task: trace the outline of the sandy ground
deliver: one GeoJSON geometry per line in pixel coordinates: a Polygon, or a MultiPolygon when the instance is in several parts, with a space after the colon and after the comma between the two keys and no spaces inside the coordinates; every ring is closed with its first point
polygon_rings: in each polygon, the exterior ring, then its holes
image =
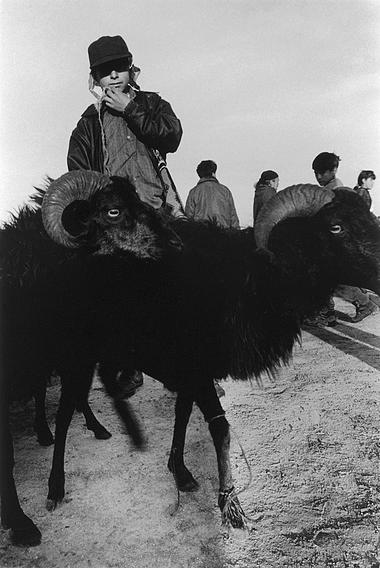
{"type": "MultiPolygon", "coordinates": [[[[58,509],[51,513],[44,508],[52,449],[39,447],[32,430],[33,409],[31,404],[13,409],[17,466],[16,478],[22,505],[43,532],[42,544],[34,549],[11,546],[7,531],[0,530],[0,567],[45,568],[65,567],[86,568],[268,568],[304,567],[379,568],[380,460],[380,312],[358,324],[341,321],[337,327],[304,332],[302,346],[297,346],[292,364],[279,372],[275,384],[263,377],[263,385],[225,381],[226,395],[222,401],[232,428],[231,452],[234,476],[242,504],[250,520],[248,530],[229,530],[222,526],[217,503],[218,480],[215,455],[207,427],[198,410],[194,411],[189,428],[186,452],[187,465],[201,484],[198,493],[178,495],[172,478],[166,467],[170,445],[175,398],[157,382],[146,377],[144,386],[131,400],[143,423],[148,442],[145,452],[133,450],[100,385],[96,382],[90,400],[99,420],[114,434],[110,440],[98,441],[85,429],[83,416],[76,414],[69,432],[66,460],[66,500],[58,509]]],[[[59,391],[58,385],[49,389],[49,416],[53,426],[59,391]]],[[[338,309],[348,314],[354,309],[338,299],[338,309]]]]}

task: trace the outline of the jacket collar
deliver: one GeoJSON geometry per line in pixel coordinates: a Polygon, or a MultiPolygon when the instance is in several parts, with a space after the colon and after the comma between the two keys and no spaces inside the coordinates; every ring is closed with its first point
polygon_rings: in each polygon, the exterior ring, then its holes
{"type": "Polygon", "coordinates": [[[212,176],[208,177],[204,177],[200,178],[200,179],[197,184],[198,185],[205,182],[214,182],[218,183],[218,181],[216,177],[215,176],[212,176]]]}

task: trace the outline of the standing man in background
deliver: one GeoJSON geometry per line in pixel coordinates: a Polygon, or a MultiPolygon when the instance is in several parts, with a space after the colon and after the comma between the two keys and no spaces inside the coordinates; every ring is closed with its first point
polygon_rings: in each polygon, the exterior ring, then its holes
{"type": "Polygon", "coordinates": [[[185,209],[186,216],[195,220],[214,220],[223,227],[239,229],[239,220],[236,211],[232,194],[230,190],[219,182],[215,175],[217,168],[217,164],[211,160],[204,160],[198,165],[196,170],[200,179],[195,187],[191,189],[187,198],[185,209]]]}
{"type": "MultiPolygon", "coordinates": [[[[225,186],[219,183],[215,175],[217,168],[217,164],[211,160],[206,160],[199,163],[197,167],[196,171],[200,179],[195,187],[191,189],[188,195],[185,207],[186,216],[195,220],[207,220],[214,221],[223,227],[239,229],[239,220],[236,211],[232,194],[230,190],[225,186]]],[[[218,397],[225,396],[225,391],[218,381],[214,380],[214,384],[218,397]]]]}

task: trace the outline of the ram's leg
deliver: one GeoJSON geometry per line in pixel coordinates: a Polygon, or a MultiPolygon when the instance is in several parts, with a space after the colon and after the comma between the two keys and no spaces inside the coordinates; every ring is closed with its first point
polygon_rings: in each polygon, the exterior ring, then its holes
{"type": "Polygon", "coordinates": [[[51,446],[54,442],[54,438],[51,432],[47,421],[46,414],[45,406],[46,400],[46,382],[42,382],[36,390],[34,394],[35,402],[35,413],[34,430],[37,435],[37,439],[40,445],[45,446],[51,446]]]}
{"type": "Polygon", "coordinates": [[[93,413],[91,409],[87,400],[86,400],[78,405],[78,409],[84,414],[87,429],[93,431],[96,438],[105,440],[110,438],[112,435],[97,419],[93,413]]]}
{"type": "Polygon", "coordinates": [[[11,528],[11,538],[14,544],[29,546],[34,546],[40,544],[41,540],[41,533],[37,527],[29,517],[25,515],[20,505],[13,476],[14,460],[14,455],[13,442],[9,426],[8,409],[4,399],[0,409],[1,418],[0,431],[0,482],[1,504],[1,523],[4,528],[11,528]]]}
{"type": "Polygon", "coordinates": [[[58,411],[56,418],[55,441],[52,466],[49,478],[48,486],[49,488],[46,506],[48,510],[52,511],[56,508],[57,504],[63,500],[65,493],[64,487],[65,483],[64,462],[65,448],[67,433],[76,405],[76,398],[75,394],[69,386],[65,385],[65,381],[62,375],[62,388],[58,411]]]}
{"type": "Polygon", "coordinates": [[[175,421],[172,444],[168,463],[168,467],[174,476],[178,490],[188,492],[197,490],[199,486],[197,482],[184,464],[184,448],[187,425],[192,411],[193,399],[183,394],[178,393],[175,408],[175,421]]]}
{"type": "Polygon", "coordinates": [[[222,520],[224,524],[229,524],[236,528],[243,528],[246,523],[246,518],[243,510],[235,493],[231,470],[231,465],[229,452],[230,448],[230,435],[228,422],[225,417],[225,413],[217,396],[212,380],[199,394],[196,401],[206,420],[209,424],[209,428],[215,447],[217,458],[219,478],[219,493],[218,504],[222,513],[222,520]]]}

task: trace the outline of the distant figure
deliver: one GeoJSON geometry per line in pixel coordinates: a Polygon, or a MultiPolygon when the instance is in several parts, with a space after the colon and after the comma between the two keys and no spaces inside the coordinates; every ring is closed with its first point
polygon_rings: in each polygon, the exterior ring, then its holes
{"type": "Polygon", "coordinates": [[[373,187],[376,177],[375,173],[371,170],[362,170],[358,176],[357,185],[354,189],[365,201],[370,210],[372,203],[372,199],[369,192],[373,187]]]}
{"type": "Polygon", "coordinates": [[[186,216],[195,220],[215,220],[219,225],[229,228],[239,228],[239,220],[236,211],[232,194],[230,190],[219,182],[215,175],[217,168],[217,164],[211,160],[204,160],[198,165],[196,171],[200,179],[195,187],[191,189],[187,198],[185,209],[186,216]]]}
{"type": "MultiPolygon", "coordinates": [[[[185,207],[185,212],[188,217],[197,220],[213,220],[223,227],[239,229],[239,220],[236,211],[232,194],[227,187],[219,183],[216,177],[217,164],[211,160],[206,160],[199,163],[196,169],[196,171],[200,179],[195,187],[190,190],[185,207]]],[[[225,395],[225,391],[218,381],[214,379],[214,385],[219,398],[225,395]]]]}
{"type": "MultiPolygon", "coordinates": [[[[372,190],[376,177],[375,173],[371,170],[362,170],[358,176],[357,185],[354,189],[364,200],[369,209],[371,209],[372,203],[372,199],[369,191],[372,190]]],[[[374,307],[380,308],[380,298],[375,294],[367,291],[371,303],[368,305],[372,308],[370,313],[374,313],[374,307]]],[[[359,316],[363,315],[359,313],[359,316]]]]}
{"type": "Polygon", "coordinates": [[[336,173],[339,166],[340,158],[336,154],[328,152],[322,152],[316,156],[312,163],[312,168],[319,185],[327,189],[332,189],[343,186],[341,180],[336,177],[336,173]]]}
{"type": "Polygon", "coordinates": [[[268,171],[263,171],[258,181],[255,186],[255,192],[253,210],[253,222],[255,222],[259,211],[264,204],[275,195],[278,187],[279,181],[279,177],[276,172],[271,170],[266,170],[268,171]]]}
{"type": "MultiPolygon", "coordinates": [[[[339,166],[340,158],[336,154],[327,152],[322,152],[312,161],[312,168],[319,184],[326,189],[333,189],[343,187],[343,183],[336,175],[339,166]]],[[[376,305],[371,301],[367,292],[361,288],[344,285],[343,284],[338,286],[334,292],[335,295],[354,305],[356,310],[356,315],[350,320],[354,323],[360,322],[366,317],[377,311],[376,305]]],[[[306,321],[309,325],[330,326],[335,326],[337,322],[333,297],[331,297],[328,305],[324,307],[318,315],[306,321]]]]}

